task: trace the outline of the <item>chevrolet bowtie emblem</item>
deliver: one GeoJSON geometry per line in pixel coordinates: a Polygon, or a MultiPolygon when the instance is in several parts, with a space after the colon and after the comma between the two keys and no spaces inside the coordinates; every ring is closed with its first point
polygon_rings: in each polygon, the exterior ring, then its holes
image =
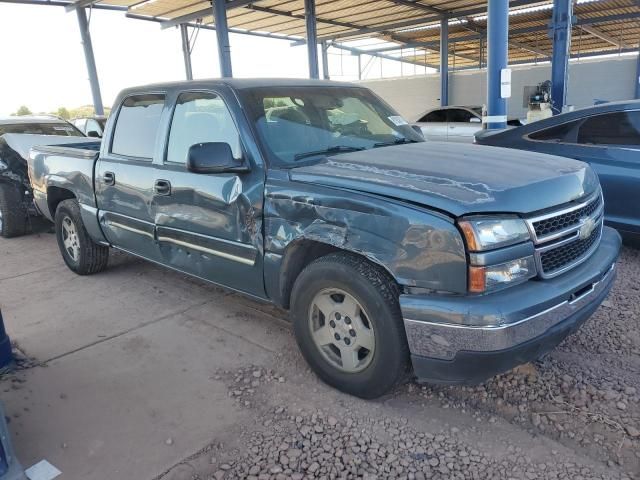
{"type": "Polygon", "coordinates": [[[579,237],[581,240],[585,240],[590,237],[596,226],[595,220],[590,217],[588,217],[581,220],[582,225],[579,230],[579,237]]]}

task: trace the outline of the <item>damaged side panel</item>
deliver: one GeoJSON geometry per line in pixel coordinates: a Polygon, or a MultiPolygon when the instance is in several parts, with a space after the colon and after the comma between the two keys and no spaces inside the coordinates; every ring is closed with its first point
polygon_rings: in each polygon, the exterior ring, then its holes
{"type": "MultiPolygon", "coordinates": [[[[464,248],[461,237],[450,219],[437,213],[401,205],[389,199],[315,185],[309,185],[269,177],[266,187],[265,210],[265,252],[274,258],[285,257],[290,247],[304,240],[313,241],[356,253],[364,256],[388,270],[401,285],[464,293],[466,289],[466,264],[464,248]]],[[[270,279],[270,262],[265,262],[265,277],[270,279]]]]}

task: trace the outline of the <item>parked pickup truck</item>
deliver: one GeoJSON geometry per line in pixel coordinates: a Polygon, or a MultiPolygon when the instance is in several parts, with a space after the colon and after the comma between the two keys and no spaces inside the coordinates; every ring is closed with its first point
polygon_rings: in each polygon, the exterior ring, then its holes
{"type": "Polygon", "coordinates": [[[29,171],[37,207],[54,222],[61,253],[68,267],[82,276],[106,269],[109,246],[290,309],[296,339],[306,360],[324,381],[346,392],[366,398],[382,395],[412,372],[422,381],[473,384],[549,351],[590,317],[613,285],[621,238],[602,223],[603,200],[597,177],[586,163],[552,156],[491,147],[425,142],[399,115],[367,89],[344,83],[295,80],[211,80],[152,85],[128,89],[118,96],[99,151],[75,147],[37,147],[30,152],[29,171]]]}

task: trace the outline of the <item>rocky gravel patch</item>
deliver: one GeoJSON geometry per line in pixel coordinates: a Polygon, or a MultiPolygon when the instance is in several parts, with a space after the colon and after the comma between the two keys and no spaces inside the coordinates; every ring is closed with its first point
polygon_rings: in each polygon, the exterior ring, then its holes
{"type": "Polygon", "coordinates": [[[545,358],[496,377],[479,386],[433,386],[408,383],[386,398],[367,403],[341,394],[321,384],[309,370],[291,340],[291,350],[282,352],[271,367],[248,365],[237,370],[218,372],[215,379],[224,382],[239,408],[244,409],[252,421],[238,429],[233,445],[218,445],[209,452],[210,460],[188,477],[196,480],[243,478],[256,480],[328,478],[477,479],[493,478],[534,479],[640,479],[640,287],[640,249],[624,248],[618,266],[618,280],[610,296],[589,322],[545,358]],[[424,414],[428,411],[441,421],[425,427],[424,414]],[[516,432],[518,442],[499,432],[516,432]]]}

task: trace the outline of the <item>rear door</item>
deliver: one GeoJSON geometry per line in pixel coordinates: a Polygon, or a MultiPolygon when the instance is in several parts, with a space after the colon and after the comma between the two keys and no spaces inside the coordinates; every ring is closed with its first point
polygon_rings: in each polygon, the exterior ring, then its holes
{"type": "Polygon", "coordinates": [[[447,127],[448,131],[447,136],[448,141],[456,142],[473,143],[475,133],[482,129],[481,119],[472,112],[466,109],[456,108],[451,108],[447,110],[447,127]]]}
{"type": "Polygon", "coordinates": [[[119,108],[109,145],[103,145],[101,155],[95,169],[95,189],[100,223],[107,238],[116,247],[134,254],[156,261],[160,260],[159,250],[155,241],[153,204],[154,192],[154,181],[157,176],[153,160],[157,156],[158,134],[161,117],[164,107],[166,94],[162,92],[128,96],[119,108]]]}
{"type": "MultiPolygon", "coordinates": [[[[240,123],[244,122],[235,98],[229,90],[221,86],[217,90],[177,92],[172,100],[173,111],[168,128],[166,153],[155,178],[155,184],[163,187],[154,192],[155,220],[159,247],[164,263],[185,272],[254,295],[264,297],[262,250],[262,210],[264,190],[264,172],[256,160],[257,150],[248,148],[246,142],[241,142],[240,123]],[[241,159],[252,168],[248,173],[228,173],[206,174],[189,172],[186,165],[188,150],[192,145],[207,142],[224,142],[230,144],[235,159],[241,159]]],[[[242,138],[251,138],[246,124],[242,138]]]]}
{"type": "Polygon", "coordinates": [[[637,197],[640,186],[640,111],[629,111],[627,112],[613,112],[589,117],[579,126],[575,149],[575,158],[590,163],[598,175],[604,192],[607,221],[618,229],[640,232],[640,202],[637,197]]]}
{"type": "Polygon", "coordinates": [[[425,139],[436,141],[447,141],[447,127],[446,110],[442,109],[437,109],[428,113],[418,120],[417,125],[419,125],[425,139]]]}

